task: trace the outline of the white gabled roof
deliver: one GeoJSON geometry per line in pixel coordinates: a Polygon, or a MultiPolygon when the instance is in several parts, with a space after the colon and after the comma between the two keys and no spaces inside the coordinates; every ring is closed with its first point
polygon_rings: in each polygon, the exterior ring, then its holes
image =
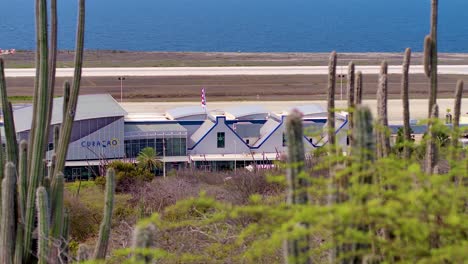
{"type": "Polygon", "coordinates": [[[192,144],[195,144],[201,140],[215,124],[214,122],[208,119],[194,132],[190,138],[192,144]]]}
{"type": "Polygon", "coordinates": [[[261,128],[260,131],[260,136],[259,140],[256,141],[253,147],[258,147],[264,143],[268,138],[281,124],[281,123],[275,120],[270,118],[261,128]]]}

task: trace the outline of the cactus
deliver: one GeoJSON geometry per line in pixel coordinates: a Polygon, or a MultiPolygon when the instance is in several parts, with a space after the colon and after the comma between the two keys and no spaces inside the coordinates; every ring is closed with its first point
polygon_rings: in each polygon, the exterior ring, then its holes
{"type": "Polygon", "coordinates": [[[55,184],[52,188],[51,197],[51,203],[53,203],[51,215],[51,234],[50,241],[50,258],[51,263],[60,263],[59,259],[60,255],[59,253],[62,246],[61,236],[62,236],[64,216],[64,176],[62,173],[58,173],[56,181],[55,179],[55,184]]]}
{"type": "MultiPolygon", "coordinates": [[[[1,138],[1,132],[0,134],[0,189],[1,187],[1,183],[3,179],[3,172],[4,158],[3,151],[4,153],[3,144],[1,138]]],[[[0,209],[0,217],[1,215],[1,207],[0,209]]],[[[1,205],[1,201],[0,199],[0,203],[1,205]]],[[[0,196],[1,198],[1,193],[0,196]]]]}
{"type": "Polygon", "coordinates": [[[435,104],[431,112],[432,116],[428,123],[428,134],[426,149],[426,156],[425,165],[424,170],[425,168],[425,173],[429,174],[433,174],[438,160],[438,156],[436,142],[435,143],[436,137],[435,132],[433,126],[434,128],[434,124],[437,120],[438,113],[439,109],[437,104],[435,104]]]}
{"type": "Polygon", "coordinates": [[[34,229],[34,215],[35,217],[34,207],[36,200],[36,189],[43,180],[44,176],[43,161],[45,156],[46,138],[44,133],[47,129],[47,121],[48,79],[48,66],[47,9],[47,5],[46,0],[38,0],[37,6],[39,15],[38,22],[38,31],[37,35],[39,46],[39,79],[37,91],[37,97],[34,98],[35,112],[35,120],[31,127],[34,127],[34,132],[31,136],[32,138],[30,146],[30,162],[28,166],[30,175],[28,189],[25,223],[25,229],[24,250],[26,262],[30,260],[30,254],[29,250],[32,244],[32,233],[34,229]]]}
{"type": "MultiPolygon", "coordinates": [[[[286,122],[286,126],[288,145],[288,158],[287,181],[288,185],[287,194],[287,204],[308,204],[307,186],[310,184],[303,176],[304,170],[304,157],[303,132],[302,117],[301,113],[294,109],[289,115],[286,122]]],[[[307,238],[302,239],[290,240],[284,242],[284,255],[286,263],[309,263],[312,261],[306,257],[309,250],[309,242],[307,238]]]]}
{"type": "Polygon", "coordinates": [[[354,104],[356,105],[360,105],[362,102],[362,92],[363,80],[363,76],[361,71],[359,71],[356,73],[355,82],[355,94],[354,98],[355,102],[354,104]]]}
{"type": "Polygon", "coordinates": [[[404,147],[404,158],[409,159],[411,153],[408,144],[411,140],[410,116],[409,101],[409,70],[411,59],[411,49],[407,48],[405,51],[402,74],[402,88],[401,92],[403,104],[403,115],[404,123],[403,121],[404,129],[404,138],[405,142],[404,147]]]}
{"type": "Polygon", "coordinates": [[[378,122],[379,128],[376,134],[376,137],[378,141],[378,145],[377,152],[378,157],[385,157],[389,155],[390,151],[390,143],[388,135],[387,137],[388,119],[387,101],[388,93],[388,65],[386,61],[382,61],[381,68],[379,80],[379,85],[377,93],[378,122]]]}
{"type": "Polygon", "coordinates": [[[1,194],[2,198],[1,202],[2,206],[1,222],[0,231],[0,263],[8,264],[13,262],[14,248],[16,223],[15,210],[15,194],[16,174],[16,170],[15,166],[12,162],[8,162],[5,167],[5,176],[2,182],[1,194]]]}
{"type": "MultiPolygon", "coordinates": [[[[352,156],[354,162],[353,168],[358,169],[357,173],[360,177],[359,184],[372,184],[372,173],[369,174],[369,169],[373,168],[372,164],[375,159],[374,155],[375,151],[375,140],[373,136],[373,121],[371,112],[369,107],[357,106],[355,111],[354,120],[354,127],[353,131],[354,137],[354,142],[352,156]]],[[[346,246],[342,248],[342,256],[346,259],[342,259],[341,263],[363,263],[364,261],[358,257],[346,256],[351,251],[355,252],[369,247],[368,245],[359,243],[353,243],[350,248],[346,246]]],[[[362,224],[357,227],[362,232],[368,232],[368,227],[364,224],[362,224]]]]}
{"type": "MultiPolygon", "coordinates": [[[[47,104],[48,106],[48,111],[47,124],[49,124],[51,119],[52,113],[52,109],[53,101],[55,86],[56,64],[57,56],[57,27],[58,22],[57,15],[57,0],[51,0],[50,7],[51,20],[50,21],[51,28],[50,33],[50,46],[49,61],[48,84],[49,85],[48,90],[49,91],[47,104]]],[[[46,138],[45,140],[48,140],[49,131],[47,130],[45,134],[46,138]]]]}
{"type": "Polygon", "coordinates": [[[353,133],[354,139],[353,152],[353,156],[358,164],[361,166],[365,166],[370,161],[374,161],[375,145],[375,141],[373,135],[373,124],[372,115],[368,107],[356,106],[356,109],[354,117],[354,124],[353,133]]]}
{"type": "Polygon", "coordinates": [[[69,258],[69,247],[68,249],[69,241],[70,221],[70,213],[68,208],[65,208],[64,213],[63,222],[63,226],[61,238],[62,241],[61,246],[61,251],[60,249],[61,254],[60,256],[61,260],[65,263],[67,263],[69,258]]]}
{"type": "Polygon", "coordinates": [[[26,204],[27,186],[28,177],[27,176],[27,141],[23,140],[20,142],[19,153],[19,158],[18,175],[19,173],[17,188],[17,200],[19,211],[20,217],[19,215],[20,222],[18,223],[17,230],[15,252],[15,263],[22,263],[23,255],[23,250],[24,224],[26,204]]]}
{"type": "Polygon", "coordinates": [[[457,82],[455,95],[454,114],[453,127],[452,144],[453,152],[452,159],[455,161],[457,158],[458,154],[457,150],[459,146],[459,128],[461,109],[461,105],[463,94],[464,83],[461,79],[457,82]]]}
{"type": "Polygon", "coordinates": [[[432,40],[430,35],[427,35],[424,40],[424,47],[423,49],[424,53],[423,60],[424,70],[426,77],[430,78],[431,76],[431,61],[432,55],[431,57],[432,49],[432,40]]]}
{"type": "MultiPolygon", "coordinates": [[[[150,223],[144,226],[137,226],[134,232],[133,243],[133,248],[136,252],[137,249],[149,249],[155,247],[155,243],[156,239],[155,240],[156,229],[155,225],[150,223]]],[[[140,254],[136,253],[134,257],[134,263],[152,263],[152,259],[151,256],[147,256],[140,254]]]]}
{"type": "Polygon", "coordinates": [[[4,117],[4,126],[6,142],[6,160],[17,164],[17,150],[16,135],[13,117],[13,113],[10,106],[8,99],[4,69],[4,61],[0,57],[0,98],[2,106],[2,109],[4,117]]]}
{"type": "Polygon", "coordinates": [[[433,110],[433,106],[437,103],[438,79],[437,70],[438,63],[437,40],[438,9],[438,0],[432,0],[431,7],[431,24],[430,35],[426,36],[424,42],[424,68],[426,76],[430,79],[429,101],[428,108],[428,115],[430,119],[433,115],[431,112],[433,110]]]}
{"type": "MultiPolygon", "coordinates": [[[[355,66],[353,62],[350,62],[348,66],[347,85],[348,93],[347,91],[348,97],[348,131],[351,132],[353,129],[353,114],[355,106],[355,100],[354,96],[355,90],[355,66]]],[[[352,133],[349,133],[348,132],[349,141],[349,145],[352,146],[353,142],[353,137],[352,133]]]]}
{"type": "MultiPolygon", "coordinates": [[[[52,236],[58,237],[62,236],[63,212],[63,197],[63,176],[58,174],[63,170],[63,164],[60,170],[54,171],[54,158],[52,158],[52,166],[47,179],[45,175],[45,155],[48,145],[53,94],[55,80],[57,19],[56,10],[56,0],[52,0],[51,5],[52,20],[51,25],[50,54],[48,45],[47,12],[47,0],[36,0],[36,77],[34,87],[33,114],[31,129],[29,135],[29,151],[27,142],[23,141],[18,148],[11,104],[8,101],[3,60],[0,59],[0,99],[4,115],[7,161],[11,161],[18,166],[18,184],[9,189],[13,195],[13,205],[5,208],[10,208],[9,213],[2,213],[2,217],[13,217],[18,225],[11,228],[12,238],[8,242],[12,249],[4,251],[4,262],[27,263],[36,261],[33,256],[38,256],[39,263],[45,263],[48,259],[48,239],[49,231],[43,232],[44,228],[48,228],[48,222],[51,216],[48,210],[44,212],[39,206],[51,204],[54,208],[52,236]],[[52,180],[53,197],[48,200],[44,187],[37,188],[42,184],[48,186],[52,180]],[[32,236],[37,227],[40,236],[38,249],[33,248],[32,236]],[[40,218],[36,222],[36,208],[39,213],[40,218]],[[35,197],[38,193],[41,197],[35,197]]],[[[84,0],[80,0],[75,67],[75,71],[73,91],[70,96],[69,85],[65,87],[64,96],[64,106],[67,110],[64,123],[72,125],[79,92],[83,54],[84,26],[84,0]]],[[[66,157],[71,128],[68,130],[68,134],[61,131],[60,137],[69,137],[66,141],[61,140],[58,144],[59,132],[58,126],[54,131],[54,144],[57,146],[63,143],[58,154],[63,163],[66,157]]],[[[8,221],[2,223],[2,227],[8,226],[8,221]]],[[[0,179],[2,179],[3,171],[0,171],[0,179]]],[[[3,160],[2,155],[0,151],[0,160],[3,160]]],[[[0,170],[3,165],[3,161],[0,164],[0,170]]],[[[3,202],[9,202],[8,198],[3,202]]]]}
{"type": "MultiPolygon", "coordinates": [[[[79,0],[79,7],[78,24],[76,40],[76,51],[74,64],[75,68],[74,74],[73,85],[67,105],[67,110],[61,127],[59,143],[56,151],[57,157],[56,168],[53,175],[56,175],[64,169],[68,146],[70,140],[73,123],[75,115],[78,98],[80,87],[82,66],[83,62],[84,33],[85,23],[85,0],[79,0]]],[[[65,84],[65,90],[67,90],[67,84],[65,84]]],[[[64,106],[66,101],[64,99],[64,106]]]]}
{"type": "MultiPolygon", "coordinates": [[[[65,81],[63,89],[63,107],[62,112],[63,110],[62,117],[62,124],[64,124],[66,120],[68,108],[69,103],[70,99],[70,83],[67,81],[65,81]]],[[[55,144],[54,146],[56,146],[55,144]]]]}
{"type": "Polygon", "coordinates": [[[328,112],[327,123],[328,143],[333,149],[336,142],[335,137],[335,96],[336,76],[337,54],[334,50],[330,55],[328,70],[328,112]]]}
{"type": "Polygon", "coordinates": [[[99,236],[94,253],[94,260],[102,259],[106,259],[105,258],[107,252],[111,226],[111,221],[114,203],[115,185],[115,170],[111,168],[107,170],[106,179],[105,204],[103,220],[101,221],[99,236]]]}
{"type": "Polygon", "coordinates": [[[49,248],[49,216],[50,218],[47,192],[45,188],[41,186],[37,190],[36,199],[36,203],[38,222],[38,264],[48,264],[49,248]]]}

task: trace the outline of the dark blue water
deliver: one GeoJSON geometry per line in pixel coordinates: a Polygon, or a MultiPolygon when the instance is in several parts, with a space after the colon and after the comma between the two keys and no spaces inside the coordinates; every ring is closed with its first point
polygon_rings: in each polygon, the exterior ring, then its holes
{"type": "MultiPolygon", "coordinates": [[[[267,52],[327,52],[333,50],[341,52],[383,52],[401,51],[408,47],[421,51],[423,39],[429,30],[430,0],[132,0],[87,0],[86,49],[142,50],[153,51],[244,51],[267,52]]],[[[0,0],[0,48],[34,49],[33,0],[0,0]]],[[[468,52],[468,0],[440,0],[439,49],[444,52],[468,52]]],[[[58,0],[60,25],[59,49],[72,49],[74,45],[77,0],[58,0]]]]}

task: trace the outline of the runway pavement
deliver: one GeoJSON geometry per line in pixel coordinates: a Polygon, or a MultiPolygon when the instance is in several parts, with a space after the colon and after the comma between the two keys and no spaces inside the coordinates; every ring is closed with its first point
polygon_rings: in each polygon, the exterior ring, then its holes
{"type": "MultiPolygon", "coordinates": [[[[197,102],[159,102],[155,103],[149,102],[125,102],[120,105],[129,113],[129,117],[147,119],[162,117],[167,109],[180,107],[201,105],[197,102]]],[[[266,109],[273,112],[278,112],[288,110],[295,106],[310,104],[318,104],[326,109],[326,101],[248,101],[244,102],[208,102],[208,111],[216,111],[234,107],[241,107],[257,105],[261,105],[266,109]]],[[[428,105],[428,100],[422,99],[411,99],[410,104],[411,120],[422,120],[427,119],[428,105]]],[[[389,123],[393,125],[402,124],[403,120],[403,109],[401,100],[388,100],[388,107],[389,123]]],[[[439,99],[438,103],[440,111],[440,116],[444,118],[447,109],[453,109],[454,99],[439,99]]],[[[462,100],[462,123],[468,123],[468,98],[462,100]]],[[[375,118],[377,106],[376,100],[364,100],[362,104],[368,106],[372,111],[375,118]]],[[[347,101],[336,101],[336,105],[337,109],[345,109],[347,101]]]]}
{"type": "MultiPolygon", "coordinates": [[[[85,77],[148,76],[221,76],[244,75],[325,75],[328,73],[328,67],[324,66],[281,66],[263,67],[251,66],[249,67],[152,67],[130,68],[83,68],[82,76],[85,77]]],[[[438,74],[455,75],[468,75],[468,65],[438,65],[438,74]]],[[[6,77],[35,77],[35,69],[6,69],[5,72],[6,77]]],[[[356,66],[356,71],[361,71],[365,74],[377,74],[380,70],[380,66],[356,66]]],[[[59,68],[56,73],[57,77],[69,77],[73,76],[73,68],[59,68]]],[[[415,65],[410,68],[410,74],[423,74],[424,70],[422,65],[415,65]]],[[[401,66],[392,65],[389,68],[389,74],[401,74],[401,66]]],[[[337,69],[339,74],[341,69],[337,69]]]]}

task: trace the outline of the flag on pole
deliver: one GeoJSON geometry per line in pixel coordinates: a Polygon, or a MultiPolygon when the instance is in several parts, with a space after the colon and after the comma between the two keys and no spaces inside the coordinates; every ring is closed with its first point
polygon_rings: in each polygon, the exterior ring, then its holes
{"type": "Polygon", "coordinates": [[[205,88],[202,88],[201,93],[201,102],[202,108],[204,108],[205,110],[206,106],[206,93],[205,88]]]}

